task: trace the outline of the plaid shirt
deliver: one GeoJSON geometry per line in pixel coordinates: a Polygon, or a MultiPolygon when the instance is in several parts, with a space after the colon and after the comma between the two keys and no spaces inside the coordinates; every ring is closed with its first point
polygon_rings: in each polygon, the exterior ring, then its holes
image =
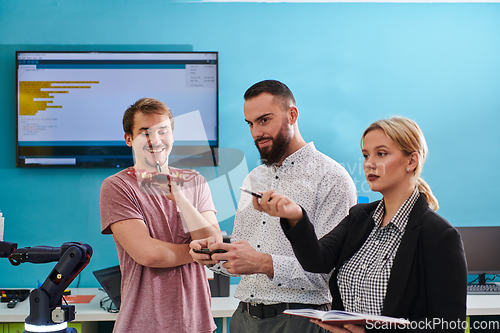
{"type": "Polygon", "coordinates": [[[403,204],[385,227],[381,227],[385,210],[384,200],[381,200],[373,215],[375,226],[362,247],[340,268],[337,281],[344,306],[346,311],[376,315],[381,315],[393,263],[408,221],[409,215],[420,194],[416,188],[412,194],[403,204]]]}

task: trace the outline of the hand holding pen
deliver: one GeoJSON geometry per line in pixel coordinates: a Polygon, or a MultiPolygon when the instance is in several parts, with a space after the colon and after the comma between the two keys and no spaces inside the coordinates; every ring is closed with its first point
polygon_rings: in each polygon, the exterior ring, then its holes
{"type": "Polygon", "coordinates": [[[262,212],[263,211],[272,216],[289,219],[287,220],[292,228],[303,216],[302,208],[297,204],[287,197],[281,194],[277,193],[273,190],[269,190],[261,194],[247,190],[243,188],[239,189],[254,196],[253,201],[253,205],[255,209],[262,212]]]}

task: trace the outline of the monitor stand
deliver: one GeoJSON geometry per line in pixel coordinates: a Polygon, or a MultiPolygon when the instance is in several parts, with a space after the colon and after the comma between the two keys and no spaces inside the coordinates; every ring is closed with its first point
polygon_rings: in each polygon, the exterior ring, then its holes
{"type": "Polygon", "coordinates": [[[479,274],[478,277],[478,284],[481,285],[485,285],[486,283],[486,274],[482,273],[484,274],[479,274]]]}

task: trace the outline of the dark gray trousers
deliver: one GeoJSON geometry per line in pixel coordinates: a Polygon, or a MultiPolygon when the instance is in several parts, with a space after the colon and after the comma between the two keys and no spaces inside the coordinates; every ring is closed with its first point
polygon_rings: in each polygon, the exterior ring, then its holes
{"type": "MultiPolygon", "coordinates": [[[[312,322],[311,323],[309,318],[282,314],[280,314],[274,317],[263,319],[253,317],[248,314],[245,304],[241,302],[231,318],[229,325],[229,329],[230,333],[295,333],[321,333],[328,332],[312,322]]],[[[322,310],[330,310],[330,304],[329,304],[318,309],[322,310]]]]}

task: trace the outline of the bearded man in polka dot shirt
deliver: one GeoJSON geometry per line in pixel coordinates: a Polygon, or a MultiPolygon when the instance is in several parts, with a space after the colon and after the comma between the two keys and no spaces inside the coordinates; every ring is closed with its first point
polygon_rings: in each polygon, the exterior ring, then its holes
{"type": "MultiPolygon", "coordinates": [[[[234,296],[242,301],[230,320],[230,332],[272,332],[323,332],[322,328],[312,323],[306,318],[281,314],[286,309],[310,308],[329,310],[332,301],[328,283],[330,274],[317,274],[304,271],[294,255],[293,251],[282,230],[278,218],[254,209],[251,195],[242,192],[235,218],[231,243],[216,243],[210,238],[193,241],[190,252],[194,260],[222,274],[242,276],[234,296]],[[227,250],[227,252],[210,255],[195,253],[191,250],[206,248],[227,250]]],[[[244,96],[244,114],[256,146],[260,153],[262,164],[250,172],[242,186],[255,192],[262,192],[272,189],[287,196],[300,205],[310,214],[318,237],[323,236],[335,227],[348,213],[350,207],[356,204],[356,190],[353,181],[346,170],[340,164],[315,149],[314,142],[306,143],[299,132],[298,123],[298,110],[292,93],[285,84],[274,80],[266,80],[255,84],[247,90],[244,96]]]]}

